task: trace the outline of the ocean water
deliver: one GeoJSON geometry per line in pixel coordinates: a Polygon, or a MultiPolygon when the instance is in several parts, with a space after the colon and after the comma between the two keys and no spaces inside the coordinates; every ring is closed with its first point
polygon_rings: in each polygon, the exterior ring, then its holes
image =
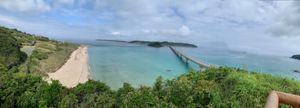
{"type": "Polygon", "coordinates": [[[158,76],[162,76],[165,79],[169,79],[179,75],[188,71],[191,68],[179,60],[177,56],[172,53],[167,47],[163,48],[154,48],[143,46],[131,45],[121,44],[123,45],[116,44],[113,42],[99,42],[98,45],[90,45],[88,49],[89,56],[89,60],[91,71],[91,75],[92,79],[97,80],[104,82],[114,89],[116,89],[122,86],[123,82],[127,82],[136,87],[143,85],[152,85],[155,81],[158,76]]]}
{"type": "MultiPolygon", "coordinates": [[[[170,49],[166,47],[160,48],[153,48],[145,46],[136,45],[124,43],[113,42],[95,41],[90,42],[86,42],[90,45],[88,49],[89,58],[89,62],[91,70],[91,79],[98,80],[104,82],[114,89],[116,89],[122,86],[124,82],[128,82],[135,87],[142,85],[153,85],[157,77],[161,76],[165,79],[170,79],[180,75],[186,72],[191,69],[197,70],[199,68],[194,64],[192,63],[188,65],[182,62],[170,49]]],[[[278,76],[288,77],[300,80],[300,74],[292,71],[293,70],[300,70],[300,61],[288,58],[288,57],[265,55],[259,55],[248,53],[239,52],[221,49],[207,48],[188,48],[178,47],[177,49],[189,55],[200,59],[212,64],[219,66],[226,66],[242,68],[250,71],[254,71],[264,73],[269,73],[278,76]]]]}
{"type": "Polygon", "coordinates": [[[189,55],[195,57],[199,58],[211,64],[213,64],[219,66],[226,66],[239,68],[244,69],[249,71],[253,71],[261,73],[266,73],[271,74],[277,76],[293,78],[293,79],[300,80],[300,74],[298,73],[293,72],[293,70],[300,70],[300,61],[287,57],[283,56],[267,55],[261,55],[249,53],[233,51],[224,49],[204,48],[195,48],[197,49],[189,48],[177,48],[189,55]]]}

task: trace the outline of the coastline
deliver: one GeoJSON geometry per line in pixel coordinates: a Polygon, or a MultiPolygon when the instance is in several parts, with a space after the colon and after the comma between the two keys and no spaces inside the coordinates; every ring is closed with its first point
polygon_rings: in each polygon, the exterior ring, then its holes
{"type": "Polygon", "coordinates": [[[74,87],[80,83],[84,83],[88,81],[90,78],[90,69],[88,61],[87,46],[80,46],[79,48],[72,52],[72,53],[69,58],[63,66],[53,73],[48,73],[48,77],[46,81],[51,82],[51,78],[53,80],[59,80],[62,85],[67,87],[70,88],[74,87]]]}

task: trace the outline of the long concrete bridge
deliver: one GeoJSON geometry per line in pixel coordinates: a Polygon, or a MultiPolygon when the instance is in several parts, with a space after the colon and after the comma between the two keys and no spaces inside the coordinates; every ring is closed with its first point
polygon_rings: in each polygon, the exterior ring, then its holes
{"type": "MultiPolygon", "coordinates": [[[[282,92],[274,91],[272,91],[269,95],[266,103],[264,108],[279,108],[280,103],[281,104],[284,104],[299,108],[300,106],[300,96],[298,95],[291,94],[282,92]]],[[[203,61],[199,59],[194,58],[190,56],[186,55],[183,53],[177,50],[171,46],[168,47],[180,58],[184,58],[186,61],[184,62],[188,63],[188,61],[191,61],[198,65],[200,67],[205,69],[209,67],[216,67],[216,66],[208,64],[203,61]]]]}
{"type": "Polygon", "coordinates": [[[187,55],[179,51],[173,47],[171,46],[168,47],[175,53],[173,54],[175,54],[180,58],[184,58],[186,63],[188,63],[188,61],[190,61],[196,64],[201,68],[216,67],[216,66],[209,64],[201,60],[187,55]]]}

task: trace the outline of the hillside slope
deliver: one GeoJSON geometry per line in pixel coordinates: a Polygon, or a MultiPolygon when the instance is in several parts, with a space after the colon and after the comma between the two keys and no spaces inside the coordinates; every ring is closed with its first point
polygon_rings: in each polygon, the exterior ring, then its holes
{"type": "Polygon", "coordinates": [[[20,51],[20,47],[21,47],[20,43],[18,43],[16,38],[15,38],[8,32],[2,29],[0,29],[0,70],[2,67],[2,69],[6,68],[10,68],[14,66],[18,65],[25,61],[26,57],[26,54],[20,51]]]}
{"type": "Polygon", "coordinates": [[[46,76],[48,72],[53,72],[60,68],[66,61],[71,53],[76,49],[77,49],[78,45],[70,43],[65,42],[61,42],[54,40],[50,40],[49,38],[37,35],[30,34],[28,33],[22,32],[16,29],[11,29],[3,27],[0,27],[0,69],[5,67],[10,68],[14,66],[20,65],[16,71],[21,72],[38,74],[41,75],[46,76]],[[28,57],[26,59],[26,54],[23,52],[26,52],[28,57]],[[22,51],[19,50],[22,49],[22,51]]]}

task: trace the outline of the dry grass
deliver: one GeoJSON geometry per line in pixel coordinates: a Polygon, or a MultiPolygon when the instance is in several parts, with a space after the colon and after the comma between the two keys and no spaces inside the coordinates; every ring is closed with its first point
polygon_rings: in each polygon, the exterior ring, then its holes
{"type": "Polygon", "coordinates": [[[60,46],[63,50],[56,51],[48,55],[48,59],[42,60],[41,60],[40,64],[40,68],[44,70],[41,71],[46,72],[54,72],[60,68],[68,59],[72,52],[77,49],[77,46],[69,45],[64,45],[60,46]]]}
{"type": "Polygon", "coordinates": [[[48,56],[48,57],[49,58],[40,60],[34,57],[28,57],[28,58],[25,63],[21,65],[19,69],[24,72],[28,72],[44,76],[47,75],[48,72],[53,72],[60,68],[67,60],[72,52],[78,48],[78,45],[67,43],[58,42],[50,41],[37,41],[35,51],[39,52],[48,56]]]}

